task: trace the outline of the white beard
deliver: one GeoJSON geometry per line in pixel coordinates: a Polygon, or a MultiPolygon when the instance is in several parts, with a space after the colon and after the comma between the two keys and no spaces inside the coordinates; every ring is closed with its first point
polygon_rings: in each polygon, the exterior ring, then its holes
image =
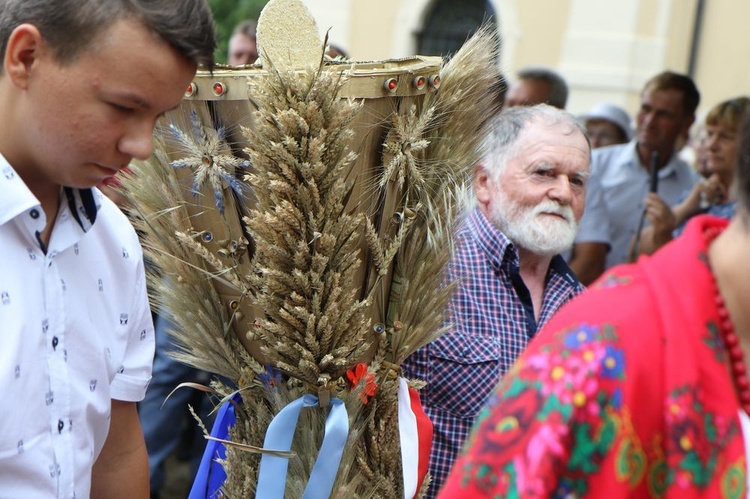
{"type": "Polygon", "coordinates": [[[508,198],[503,191],[497,191],[493,202],[490,207],[490,221],[497,226],[514,245],[536,255],[551,257],[568,249],[573,245],[578,229],[578,225],[571,207],[567,205],[562,205],[550,199],[546,199],[532,208],[527,208],[508,198]],[[554,213],[564,218],[547,215],[542,213],[554,213]]]}

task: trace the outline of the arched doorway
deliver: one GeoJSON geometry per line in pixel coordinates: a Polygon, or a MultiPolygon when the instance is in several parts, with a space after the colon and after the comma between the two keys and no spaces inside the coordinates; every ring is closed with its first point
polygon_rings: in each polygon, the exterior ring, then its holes
{"type": "Polygon", "coordinates": [[[416,33],[417,37],[417,53],[425,55],[441,55],[445,56],[455,53],[470,36],[485,22],[489,22],[496,28],[497,24],[495,10],[489,0],[435,0],[424,18],[424,23],[422,29],[416,33]]]}

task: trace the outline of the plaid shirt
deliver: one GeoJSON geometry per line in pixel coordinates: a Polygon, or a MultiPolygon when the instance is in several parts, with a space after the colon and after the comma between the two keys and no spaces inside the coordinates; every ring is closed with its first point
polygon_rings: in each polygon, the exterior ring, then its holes
{"type": "Polygon", "coordinates": [[[484,217],[478,207],[468,217],[465,225],[456,235],[456,253],[448,268],[448,278],[459,280],[445,318],[453,326],[446,334],[414,353],[402,364],[406,377],[423,380],[427,383],[420,393],[423,407],[435,426],[429,468],[433,480],[428,497],[434,497],[445,479],[472,426],[476,416],[501,378],[524,349],[529,341],[560,307],[584,289],[559,255],[553,258],[548,272],[539,324],[536,322],[529,293],[520,276],[518,252],[510,241],[484,217]]]}

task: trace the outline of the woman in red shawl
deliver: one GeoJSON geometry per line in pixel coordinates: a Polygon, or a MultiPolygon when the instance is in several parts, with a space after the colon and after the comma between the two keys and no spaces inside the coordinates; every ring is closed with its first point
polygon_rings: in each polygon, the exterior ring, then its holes
{"type": "Polygon", "coordinates": [[[731,222],[708,216],[695,217],[682,235],[653,256],[640,259],[638,263],[613,269],[588,291],[562,309],[521,356],[480,415],[463,454],[455,464],[439,498],[544,498],[548,497],[639,498],[746,498],[747,493],[750,391],[747,369],[750,347],[750,122],[746,116],[740,131],[737,213],[731,222]]]}

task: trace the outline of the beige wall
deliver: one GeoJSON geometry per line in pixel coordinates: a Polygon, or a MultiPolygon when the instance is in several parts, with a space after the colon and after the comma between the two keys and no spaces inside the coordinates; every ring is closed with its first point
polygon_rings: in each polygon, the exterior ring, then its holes
{"type": "Polygon", "coordinates": [[[708,109],[722,100],[741,95],[750,95],[750,2],[746,0],[711,0],[706,3],[698,62],[696,70],[696,78],[702,93],[701,111],[706,113],[708,109]]]}
{"type": "Polygon", "coordinates": [[[402,0],[384,0],[370,1],[354,0],[352,9],[351,34],[363,34],[363,36],[353,36],[351,40],[351,53],[356,54],[357,58],[364,60],[378,60],[389,57],[388,53],[390,49],[394,26],[393,19],[394,14],[402,0]]]}
{"type": "Polygon", "coordinates": [[[562,43],[568,23],[571,2],[567,0],[516,0],[516,7],[518,14],[519,33],[512,61],[503,62],[504,70],[510,72],[519,67],[529,64],[540,64],[553,67],[558,67],[562,56],[562,43]]]}
{"type": "MultiPolygon", "coordinates": [[[[688,68],[697,0],[490,0],[498,13],[503,40],[502,67],[510,77],[516,69],[527,64],[545,64],[558,70],[568,79],[571,89],[569,108],[572,112],[583,112],[595,103],[606,100],[622,105],[632,112],[637,109],[639,89],[649,77],[664,69],[686,72],[688,68]]],[[[346,47],[356,60],[375,60],[412,55],[416,49],[414,36],[433,0],[304,0],[315,16],[320,26],[334,26],[331,38],[346,47]]],[[[703,96],[700,113],[727,97],[750,93],[750,32],[747,28],[750,17],[750,0],[705,0],[704,16],[694,76],[703,96]]]]}

